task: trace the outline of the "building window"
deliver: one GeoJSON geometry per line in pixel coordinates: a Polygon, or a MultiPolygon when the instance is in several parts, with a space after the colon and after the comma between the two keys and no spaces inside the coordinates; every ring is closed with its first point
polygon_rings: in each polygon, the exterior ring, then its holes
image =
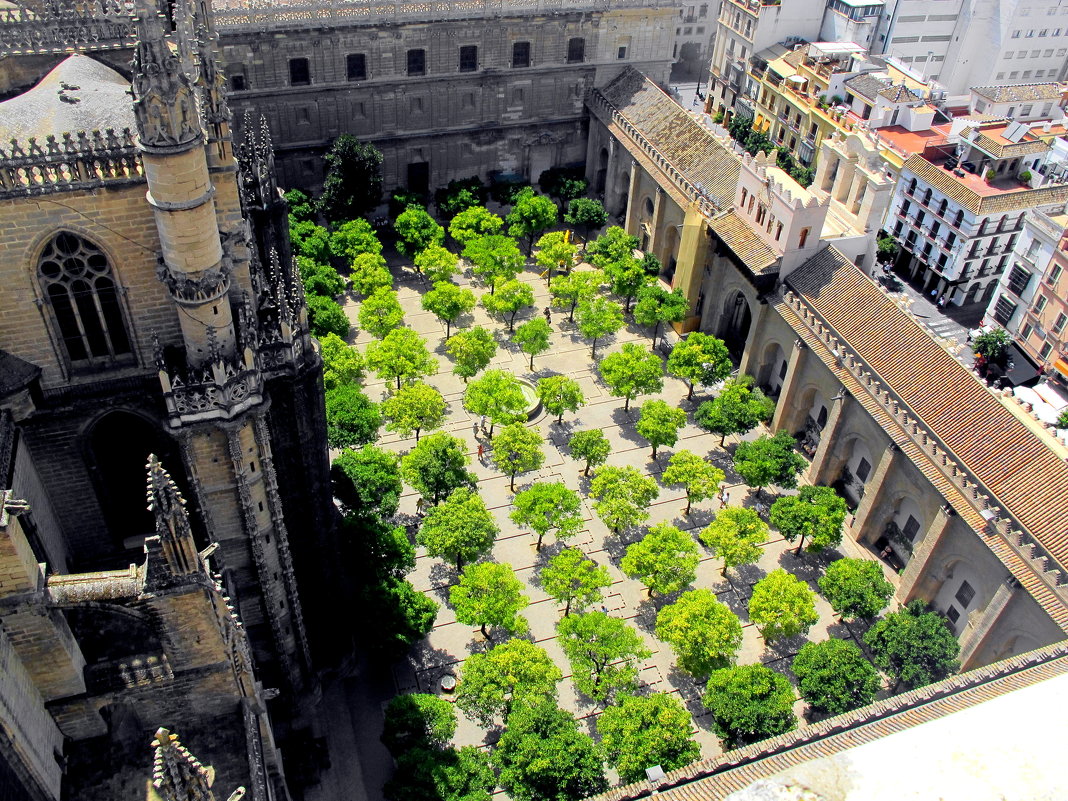
{"type": "Polygon", "coordinates": [[[423,49],[411,49],[407,51],[407,74],[410,76],[420,76],[425,74],[426,51],[423,49]]]}
{"type": "Polygon", "coordinates": [[[464,72],[468,72],[477,70],[478,64],[478,47],[474,45],[460,46],[459,53],[459,71],[464,72]]]}
{"type": "Polygon", "coordinates": [[[1039,352],[1040,359],[1045,360],[1049,358],[1052,352],[1052,344],[1046,342],[1042,347],[1039,352]]]}
{"type": "Polygon", "coordinates": [[[862,457],[856,468],[856,476],[861,482],[865,482],[869,476],[871,471],[871,464],[867,459],[862,457]]]}
{"type": "Polygon", "coordinates": [[[310,70],[308,58],[294,58],[289,60],[290,85],[306,85],[310,84],[310,70]]]}
{"type": "Polygon", "coordinates": [[[910,515],[902,529],[902,532],[909,542],[914,542],[919,531],[920,525],[916,518],[910,515]]]}
{"type": "Polygon", "coordinates": [[[584,62],[585,39],[581,37],[575,37],[568,40],[567,51],[567,63],[580,63],[584,62]]]}
{"type": "Polygon", "coordinates": [[[1037,314],[1041,313],[1047,305],[1048,298],[1044,295],[1040,295],[1036,300],[1034,306],[1034,312],[1037,314]]]}
{"type": "Polygon", "coordinates": [[[364,54],[348,54],[346,58],[347,80],[352,81],[366,80],[366,59],[364,54]]]}
{"type": "Polygon", "coordinates": [[[1001,295],[996,303],[994,311],[994,317],[996,321],[1002,325],[1007,325],[1015,312],[1017,308],[1017,304],[1013,302],[1003,295],[1001,295]]]}
{"type": "Polygon", "coordinates": [[[974,588],[966,580],[961,583],[960,587],[954,596],[957,601],[963,608],[967,608],[974,598],[975,594],[974,588]]]}
{"type": "Polygon", "coordinates": [[[512,68],[525,68],[530,66],[531,62],[531,47],[530,42],[523,41],[513,43],[512,54],[512,68]]]}
{"type": "Polygon", "coordinates": [[[617,51],[617,59],[625,59],[627,54],[627,46],[620,46],[617,51]]]}
{"type": "Polygon", "coordinates": [[[1008,277],[1008,286],[1011,291],[1018,296],[1022,296],[1027,287],[1031,277],[1031,273],[1016,263],[1013,268],[1008,277]]]}
{"type": "Polygon", "coordinates": [[[1064,327],[1066,322],[1068,322],[1068,317],[1063,313],[1059,313],[1053,325],[1052,329],[1055,334],[1059,334],[1064,327]]]}
{"type": "Polygon", "coordinates": [[[801,231],[799,237],[798,248],[804,248],[807,242],[808,237],[810,233],[810,228],[805,227],[801,231]]]}
{"type": "Polygon", "coordinates": [[[1062,267],[1058,264],[1053,264],[1051,267],[1047,276],[1047,281],[1051,284],[1056,283],[1060,277],[1062,272],[1062,267]]]}
{"type": "Polygon", "coordinates": [[[119,299],[120,292],[105,254],[96,246],[72,233],[61,232],[51,240],[45,248],[38,266],[38,277],[47,302],[50,306],[69,360],[74,365],[86,365],[104,360],[113,361],[118,357],[133,355],[119,299]]]}
{"type": "Polygon", "coordinates": [[[423,98],[419,97],[412,97],[410,100],[410,113],[417,114],[422,113],[424,109],[423,102],[423,98]]]}
{"type": "Polygon", "coordinates": [[[775,237],[775,241],[779,241],[780,238],[783,231],[783,223],[779,222],[777,224],[774,239],[775,237]]]}
{"type": "Polygon", "coordinates": [[[230,87],[231,91],[242,91],[247,88],[246,81],[246,77],[242,74],[237,73],[230,76],[230,87]]]}
{"type": "Polygon", "coordinates": [[[951,605],[948,609],[946,613],[946,617],[952,624],[956,624],[960,617],[960,613],[955,607],[951,605]]]}
{"type": "Polygon", "coordinates": [[[1033,333],[1034,327],[1031,323],[1027,323],[1020,330],[1020,339],[1026,341],[1031,335],[1033,333]]]}

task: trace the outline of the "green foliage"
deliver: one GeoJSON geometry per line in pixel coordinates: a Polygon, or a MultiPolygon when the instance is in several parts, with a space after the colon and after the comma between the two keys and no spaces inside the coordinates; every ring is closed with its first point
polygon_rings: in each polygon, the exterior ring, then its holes
{"type": "Polygon", "coordinates": [[[687,450],[682,450],[672,455],[664,472],[661,477],[661,482],[665,485],[683,485],[687,495],[687,504],[683,513],[689,515],[693,501],[699,501],[714,497],[718,491],[720,483],[726,478],[724,472],[707,460],[687,450]]]}
{"type": "Polygon", "coordinates": [[[795,488],[800,474],[806,466],[805,460],[796,450],[796,439],[787,431],[781,430],[771,437],[764,435],[753,441],[739,443],[733,456],[734,468],[748,486],[757,488],[759,492],[764,486],[773,485],[788,489],[795,488]]]}
{"type": "Polygon", "coordinates": [[[603,465],[611,451],[611,444],[600,428],[575,432],[570,438],[568,445],[570,455],[573,459],[586,461],[583,475],[589,476],[590,467],[597,467],[603,465]]]}
{"type": "MultiPolygon", "coordinates": [[[[469,486],[460,486],[452,491],[443,502],[430,508],[424,518],[417,534],[417,542],[426,548],[428,555],[448,559],[455,563],[458,571],[462,570],[464,563],[475,559],[489,551],[499,530],[481,497],[469,486]]],[[[402,473],[406,475],[407,463],[415,449],[402,460],[402,473]]],[[[435,435],[431,435],[424,442],[428,441],[435,435]]]]}
{"type": "Polygon", "coordinates": [[[342,552],[345,556],[346,574],[362,588],[381,584],[391,579],[400,580],[415,567],[415,550],[404,527],[388,523],[381,519],[352,512],[343,519],[340,526],[342,552]]]}
{"type": "Polygon", "coordinates": [[[528,627],[527,621],[520,614],[530,601],[522,592],[523,585],[515,576],[511,565],[486,562],[470,565],[464,569],[457,584],[450,589],[449,599],[455,611],[457,621],[465,625],[478,625],[486,638],[491,639],[488,627],[501,628],[514,635],[524,633],[528,627]]]}
{"type": "Polygon", "coordinates": [[[864,636],[864,641],[872,653],[876,665],[890,676],[898,686],[902,683],[912,688],[924,686],[945,678],[958,668],[959,645],[948,622],[941,616],[928,610],[922,601],[914,601],[902,610],[890,614],[878,621],[864,636]]]}
{"type": "Polygon", "coordinates": [[[514,204],[519,194],[530,187],[530,184],[520,179],[494,179],[491,184],[489,192],[492,199],[503,205],[510,205],[514,204]]]}
{"type": "Polygon", "coordinates": [[[544,462],[545,456],[542,447],[544,442],[539,429],[527,428],[521,421],[505,425],[492,439],[491,454],[495,467],[510,477],[510,491],[515,491],[515,475],[539,469],[544,462]]]}
{"type": "Polygon", "coordinates": [[[806,632],[819,619],[815,607],[815,595],[802,580],[782,569],[777,569],[755,584],[748,605],[749,618],[757,627],[765,641],[794,636],[806,632]]]}
{"type": "Polygon", "coordinates": [[[396,513],[403,488],[400,475],[399,458],[396,454],[370,445],[366,445],[361,448],[344,450],[332,463],[331,473],[334,495],[350,512],[364,518],[381,519],[390,517],[396,513]]]}
{"type": "Polygon", "coordinates": [[[847,510],[845,501],[832,488],[820,486],[803,486],[797,496],[784,496],[775,500],[771,507],[769,518],[771,524],[791,543],[798,539],[797,554],[808,539],[808,552],[818,552],[837,545],[842,541],[843,526],[847,510]]]}
{"type": "Polygon", "coordinates": [[[810,167],[804,167],[799,165],[794,167],[789,171],[790,175],[797,183],[806,188],[812,184],[815,176],[815,169],[810,167]]]}
{"type": "Polygon", "coordinates": [[[364,219],[354,219],[344,223],[336,228],[330,235],[329,245],[331,253],[335,256],[344,259],[345,263],[350,263],[360,254],[380,255],[383,249],[376,233],[368,221],[364,219]]]}
{"type": "Polygon", "coordinates": [[[395,218],[408,208],[412,206],[417,206],[425,209],[427,204],[427,198],[426,194],[414,192],[399,187],[391,191],[388,204],[390,216],[395,218]]]}
{"type": "Polygon", "coordinates": [[[495,369],[486,371],[481,377],[470,383],[465,391],[463,402],[464,408],[474,415],[485,415],[491,422],[490,435],[493,435],[493,425],[519,422],[526,419],[526,402],[517,378],[507,371],[495,369]]]}
{"type": "Polygon", "coordinates": [[[733,368],[729,352],[722,340],[699,332],[693,332],[674,346],[667,362],[667,372],[686,381],[690,387],[686,399],[691,399],[696,384],[711,385],[724,380],[729,376],[733,368]]]}
{"type": "Polygon", "coordinates": [[[895,259],[900,249],[895,239],[888,234],[881,232],[877,239],[877,259],[883,263],[890,263],[895,259]]]}
{"type": "Polygon", "coordinates": [[[543,590],[553,599],[565,605],[565,617],[569,615],[573,607],[580,610],[601,600],[603,589],[611,586],[612,580],[606,568],[598,565],[576,548],[564,548],[547,563],[540,571],[539,580],[543,590]]]}
{"type": "Polygon", "coordinates": [[[442,281],[450,281],[458,269],[458,259],[453,253],[441,245],[435,245],[429,246],[415,256],[413,262],[417,271],[421,271],[432,285],[442,281]]]}
{"type": "Polygon", "coordinates": [[[287,203],[289,208],[290,222],[310,221],[314,220],[316,213],[314,206],[310,197],[305,193],[298,189],[292,189],[285,192],[283,196],[287,203]]]}
{"type": "Polygon", "coordinates": [[[647,534],[639,541],[629,545],[619,567],[628,577],[641,580],[648,588],[650,596],[654,594],[667,595],[677,592],[692,584],[696,577],[696,569],[700,559],[697,545],[689,534],[668,523],[662,523],[650,527],[647,534]]]}
{"type": "Polygon", "coordinates": [[[414,434],[418,444],[420,432],[440,428],[444,423],[446,415],[446,402],[438,390],[423,382],[416,382],[403,387],[381,402],[381,411],[386,423],[386,429],[406,438],[414,434]]]}
{"type": "Polygon", "coordinates": [[[797,677],[800,694],[815,710],[833,715],[841,714],[871,703],[881,686],[881,680],[877,671],[852,641],[832,638],[821,642],[807,642],[800,650],[792,663],[792,670],[797,677]]]}
{"type": "Polygon", "coordinates": [[[792,709],[795,696],[793,689],[786,677],[760,664],[719,669],[711,674],[702,701],[712,713],[714,729],[729,748],[735,748],[791,731],[796,727],[797,721],[792,709]]]}
{"type": "Polygon", "coordinates": [[[547,376],[539,380],[536,386],[536,392],[544,407],[549,414],[557,416],[557,422],[561,424],[564,411],[576,411],[586,402],[579,383],[563,375],[547,376]]]}
{"type": "Polygon", "coordinates": [[[836,560],[829,565],[824,575],[819,578],[818,585],[821,593],[828,601],[836,613],[844,619],[873,618],[886,607],[894,592],[894,587],[884,576],[880,565],[872,560],[843,558],[836,560]]]}
{"type": "MultiPolygon", "coordinates": [[[[552,276],[549,287],[553,307],[569,309],[569,320],[573,321],[576,307],[580,302],[592,300],[605,280],[603,272],[599,270],[576,270],[568,274],[552,276]]],[[[619,323],[622,324],[622,316],[619,323]]]]}
{"type": "Polygon", "coordinates": [[[774,414],[775,403],[758,389],[753,387],[753,379],[749,376],[742,376],[736,379],[729,379],[725,381],[718,395],[713,400],[702,402],[695,412],[695,423],[701,428],[711,433],[717,434],[721,437],[719,445],[723,447],[726,436],[734,434],[744,434],[756,427],[760,423],[769,421],[774,414]]]}
{"type": "Polygon", "coordinates": [[[475,175],[470,178],[459,180],[450,180],[446,187],[438,189],[434,194],[435,203],[440,213],[449,218],[465,210],[485,203],[488,193],[480,178],[475,175]]]}
{"type": "Polygon", "coordinates": [[[351,264],[350,280],[354,291],[366,298],[381,289],[391,289],[393,284],[393,278],[386,266],[385,259],[378,254],[370,253],[362,253],[353,257],[351,264]]]}
{"type": "Polygon", "coordinates": [[[512,709],[530,708],[545,703],[554,703],[557,696],[557,684],[563,675],[545,651],[528,640],[512,639],[483,652],[473,653],[463,664],[456,697],[456,704],[467,717],[485,726],[490,726],[496,717],[508,717],[512,709]]]}
{"type": "Polygon", "coordinates": [[[360,142],[355,136],[344,134],[338,136],[324,159],[328,169],[318,204],[323,214],[332,221],[354,219],[371,212],[380,203],[382,194],[382,181],[381,174],[382,154],[374,145],[360,142]]]}
{"type": "Polygon", "coordinates": [[[325,297],[334,298],[342,293],[344,289],[344,281],[334,268],[328,265],[318,263],[304,256],[297,256],[298,269],[306,295],[317,295],[325,297]]]}
{"type": "Polygon", "coordinates": [[[343,384],[327,392],[325,396],[327,431],[327,440],[331,448],[347,448],[372,443],[378,439],[378,430],[382,422],[381,414],[377,405],[370,400],[355,384],[343,384]]]}
{"type": "Polygon", "coordinates": [[[653,327],[652,342],[655,347],[661,324],[667,322],[682,322],[689,312],[689,302],[681,290],[677,288],[669,292],[656,284],[642,286],[637,292],[637,302],[634,308],[634,319],[638,324],[653,327]]]}
{"type": "Polygon", "coordinates": [[[517,494],[513,501],[514,508],[509,517],[517,526],[530,528],[538,537],[536,548],[540,551],[544,536],[552,531],[558,541],[569,539],[582,529],[584,520],[581,511],[581,500],[578,494],[560,482],[536,482],[527,489],[517,494]]]}
{"type": "Polygon", "coordinates": [[[636,692],[638,685],[638,663],[651,655],[639,634],[623,620],[598,611],[566,616],[557,624],[558,642],[572,668],[572,678],[578,690],[590,698],[605,703],[610,703],[619,696],[636,692]]]}
{"type": "Polygon", "coordinates": [[[385,708],[382,741],[393,754],[398,755],[412,748],[440,749],[445,747],[455,732],[457,724],[456,714],[452,704],[443,698],[432,694],[404,694],[393,697],[385,708]]]}
{"type": "Polygon", "coordinates": [[[390,801],[491,801],[491,792],[496,785],[496,777],[489,763],[489,755],[474,746],[466,746],[457,750],[452,748],[442,749],[412,748],[396,756],[396,769],[393,776],[383,787],[383,796],[390,801]]]}
{"type": "Polygon", "coordinates": [[[638,291],[655,280],[655,275],[650,275],[645,268],[643,260],[629,254],[618,260],[609,262],[603,265],[604,272],[613,292],[625,300],[625,311],[629,313],[632,301],[638,291]]]}
{"type": "Polygon", "coordinates": [[[396,380],[396,388],[400,389],[402,381],[432,375],[437,372],[438,362],[428,351],[425,340],[410,328],[396,328],[385,335],[382,340],[369,342],[366,351],[366,363],[383,380],[396,380]]]}
{"type": "Polygon", "coordinates": [[[360,304],[358,316],[360,327],[380,340],[400,326],[404,318],[404,313],[399,301],[397,293],[391,289],[381,288],[376,290],[360,304]]]}
{"type": "MultiPolygon", "coordinates": [[[[659,493],[655,480],[645,475],[633,466],[603,466],[598,469],[591,482],[589,496],[595,499],[593,508],[603,522],[617,534],[630,527],[642,524],[648,519],[648,508],[659,493]]],[[[572,443],[572,453],[574,456],[574,437],[572,443]]]]}
{"type": "Polygon", "coordinates": [[[1003,328],[996,328],[990,331],[982,333],[974,337],[972,346],[974,352],[982,356],[989,362],[1002,363],[1006,357],[1010,339],[1008,334],[1003,328]]]}
{"type": "Polygon", "coordinates": [[[435,504],[458,488],[475,485],[476,477],[466,469],[471,460],[466,454],[463,441],[444,432],[435,432],[424,437],[401,461],[401,477],[426,499],[435,504]]]}
{"type": "Polygon", "coordinates": [[[515,319],[520,311],[533,305],[534,300],[533,289],[530,284],[524,283],[513,278],[505,281],[498,286],[496,292],[487,295],[483,295],[481,301],[488,313],[497,315],[507,320],[509,333],[513,331],[515,319]]]}
{"type": "Polygon", "coordinates": [[[497,351],[497,342],[489,331],[482,327],[478,326],[463,330],[452,336],[445,342],[445,349],[454,362],[454,373],[464,378],[465,383],[490,363],[497,351]]]}
{"type": "Polygon", "coordinates": [[[328,333],[320,339],[320,354],[323,361],[324,387],[328,391],[340,385],[357,383],[363,378],[364,363],[363,358],[357,349],[347,344],[343,339],[332,333],[328,333]]]}
{"type": "Polygon", "coordinates": [[[545,194],[558,199],[565,203],[574,198],[578,198],[586,192],[588,183],[583,176],[584,171],[582,167],[554,167],[542,172],[538,178],[539,187],[545,194]]]}
{"type": "Polygon", "coordinates": [[[431,245],[442,245],[444,241],[444,230],[423,207],[413,205],[404,210],[396,219],[394,223],[394,228],[399,238],[396,245],[398,252],[411,259],[431,245]]]}
{"type": "MultiPolygon", "coordinates": [[[[663,363],[658,355],[635,343],[625,343],[620,350],[610,354],[601,361],[598,367],[602,379],[613,396],[625,398],[624,412],[629,410],[629,402],[639,395],[657,393],[663,390],[663,363]]],[[[580,308],[580,329],[582,325],[582,313],[580,308]]],[[[683,412],[683,423],[686,418],[683,412]]]]}
{"type": "Polygon", "coordinates": [[[728,507],[720,510],[716,517],[699,535],[700,540],[724,563],[721,573],[725,578],[729,568],[756,562],[762,554],[761,545],[767,541],[769,528],[754,510],[742,507],[728,507]]]}
{"type": "Polygon", "coordinates": [[[601,228],[608,221],[608,215],[602,203],[598,200],[587,198],[575,198],[569,202],[567,211],[564,217],[565,222],[580,229],[583,234],[583,241],[587,241],[591,231],[601,228]]]}
{"type": "Polygon", "coordinates": [[[498,234],[504,225],[501,217],[488,211],[484,206],[476,205],[463,210],[456,214],[449,226],[449,234],[462,246],[475,238],[498,234]]]}
{"type": "Polygon", "coordinates": [[[432,313],[446,324],[446,339],[451,335],[451,326],[461,315],[471,312],[474,308],[476,301],[474,293],[469,289],[462,288],[450,282],[445,281],[434,283],[434,288],[424,294],[421,303],[423,309],[432,313]]]}
{"type": "Polygon", "coordinates": [[[522,351],[530,356],[529,369],[534,370],[534,356],[549,350],[550,345],[550,338],[552,331],[550,324],[544,319],[540,317],[536,317],[522,324],[516,329],[513,339],[520,347],[522,351]]]}
{"type": "Polygon", "coordinates": [[[1057,428],[1060,429],[1068,428],[1068,409],[1061,412],[1057,420],[1056,425],[1057,428]]]}
{"type": "Polygon", "coordinates": [[[623,698],[618,706],[609,707],[597,718],[597,727],[608,763],[615,767],[624,783],[640,782],[646,778],[645,769],[658,764],[667,772],[681,768],[700,758],[700,745],[692,739],[693,721],[678,697],[665,693],[653,693],[645,696],[628,696],[623,698]]]}
{"type": "Polygon", "coordinates": [[[571,271],[574,267],[577,254],[577,246],[571,242],[567,233],[562,231],[548,232],[541,236],[535,245],[538,249],[535,255],[535,262],[551,277],[554,270],[566,273],[571,271]]]}
{"type": "Polygon", "coordinates": [[[557,207],[549,198],[538,195],[531,189],[522,190],[516,197],[511,210],[505,219],[508,224],[508,234],[514,238],[527,238],[527,257],[531,255],[535,238],[541,233],[555,225],[558,215],[557,207]]]}
{"type": "Polygon", "coordinates": [[[708,589],[697,589],[684,592],[676,602],[662,608],[657,616],[655,631],[657,638],[670,644],[675,652],[679,668],[696,678],[702,678],[714,670],[733,664],[742,640],[742,626],[737,616],[708,589]]]}
{"type": "Polygon", "coordinates": [[[499,283],[515,279],[523,269],[524,259],[514,239],[503,235],[487,235],[468,240],[464,246],[462,254],[464,259],[471,263],[473,271],[484,282],[489,286],[493,295],[499,283]]]}
{"type": "Polygon", "coordinates": [[[319,264],[328,264],[330,257],[330,235],[326,228],[317,225],[310,221],[296,222],[290,226],[290,233],[293,250],[296,255],[308,258],[319,264]]]}
{"type": "Polygon", "coordinates": [[[498,766],[500,784],[515,801],[570,801],[599,793],[608,788],[597,748],[590,737],[579,732],[576,721],[570,714],[550,704],[542,704],[536,707],[517,707],[507,718],[507,727],[492,754],[492,761],[498,766]]]}
{"type": "Polygon", "coordinates": [[[348,336],[350,328],[349,320],[341,306],[331,298],[317,295],[307,295],[305,299],[308,312],[309,328],[312,334],[318,338],[322,338],[331,333],[343,338],[348,336]]]}
{"type": "Polygon", "coordinates": [[[639,241],[637,237],[628,235],[624,229],[618,226],[611,226],[599,237],[587,245],[586,252],[587,261],[600,268],[606,268],[608,264],[620,261],[628,257],[633,257],[633,253],[638,247],[639,241]]]}
{"type": "Polygon", "coordinates": [[[651,459],[656,459],[657,451],[660,446],[672,446],[677,442],[679,430],[686,424],[686,415],[684,410],[673,406],[662,400],[649,400],[642,404],[638,420],[636,424],[636,432],[652,445],[651,459]]]}
{"type": "Polygon", "coordinates": [[[382,651],[387,658],[395,659],[405,653],[410,647],[428,634],[432,628],[439,606],[425,594],[414,589],[408,580],[390,578],[372,587],[372,592],[361,609],[371,629],[369,643],[373,649],[382,651]]]}

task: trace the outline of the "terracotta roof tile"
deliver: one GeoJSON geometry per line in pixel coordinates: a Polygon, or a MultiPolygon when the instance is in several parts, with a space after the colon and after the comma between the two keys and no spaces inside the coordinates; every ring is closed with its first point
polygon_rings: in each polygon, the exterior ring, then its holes
{"type": "Polygon", "coordinates": [[[1059,99],[1064,91],[1064,85],[1054,82],[1038,83],[1011,85],[973,87],[971,91],[994,102],[1053,100],[1059,99]]]}
{"type": "Polygon", "coordinates": [[[759,273],[779,264],[779,256],[770,247],[761,240],[747,223],[730,210],[712,219],[709,224],[712,229],[729,248],[755,273],[759,273]]]}
{"type": "Polygon", "coordinates": [[[867,99],[873,100],[883,91],[887,88],[887,83],[869,74],[861,74],[844,82],[845,87],[854,93],[867,99]]]}
{"type": "Polygon", "coordinates": [[[955,178],[952,172],[934,164],[918,154],[912,154],[902,165],[940,192],[974,213],[984,215],[1013,211],[1054,204],[1062,204],[1068,201],[1068,183],[1035,189],[1003,192],[990,195],[980,195],[955,178]]]}

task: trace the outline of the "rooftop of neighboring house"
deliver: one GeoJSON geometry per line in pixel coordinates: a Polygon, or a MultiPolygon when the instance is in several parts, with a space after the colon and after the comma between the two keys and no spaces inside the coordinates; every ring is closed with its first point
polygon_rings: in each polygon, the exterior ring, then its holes
{"type": "Polygon", "coordinates": [[[894,125],[880,128],[872,132],[872,136],[876,137],[879,144],[884,145],[904,156],[921,153],[929,146],[945,144],[949,132],[949,125],[935,125],[925,130],[911,131],[899,125],[894,125]]]}
{"type": "Polygon", "coordinates": [[[877,97],[881,97],[892,103],[915,103],[923,100],[923,91],[919,88],[908,85],[903,79],[901,83],[894,83],[893,77],[888,73],[867,73],[848,79],[844,84],[847,89],[859,96],[874,103],[877,97]]]}
{"type": "Polygon", "coordinates": [[[1045,101],[1061,99],[1068,90],[1068,85],[1057,82],[973,87],[970,92],[994,103],[1029,101],[1045,101]]]}
{"type": "Polygon", "coordinates": [[[1049,149],[1049,144],[1033,132],[1031,126],[1009,120],[998,120],[981,123],[962,129],[960,135],[962,141],[966,141],[994,159],[1012,158],[1043,153],[1049,149]]]}

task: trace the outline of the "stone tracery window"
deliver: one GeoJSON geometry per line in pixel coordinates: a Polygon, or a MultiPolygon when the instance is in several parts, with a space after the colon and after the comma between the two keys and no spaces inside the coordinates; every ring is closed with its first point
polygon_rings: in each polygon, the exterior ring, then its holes
{"type": "Polygon", "coordinates": [[[50,306],[69,360],[74,367],[114,360],[120,357],[131,355],[132,351],[119,299],[119,289],[106,255],[95,245],[70,232],[60,232],[46,245],[38,265],[38,277],[44,294],[50,306]]]}

